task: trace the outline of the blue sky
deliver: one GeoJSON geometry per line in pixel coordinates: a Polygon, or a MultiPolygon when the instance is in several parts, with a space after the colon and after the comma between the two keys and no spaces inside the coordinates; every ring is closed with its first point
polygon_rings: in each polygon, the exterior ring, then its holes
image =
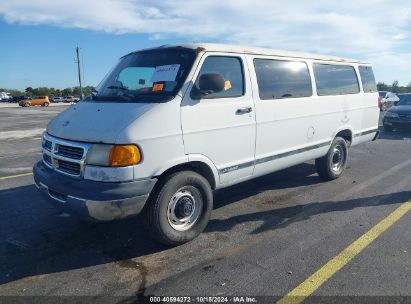
{"type": "MultiPolygon", "coordinates": [[[[78,44],[80,48],[84,85],[96,85],[112,67],[122,55],[138,49],[158,45],[159,41],[149,39],[148,34],[125,34],[119,35],[80,29],[63,28],[45,25],[27,25],[9,24],[1,20],[0,25],[0,33],[2,44],[0,51],[0,55],[3,59],[1,65],[3,73],[0,73],[0,87],[19,89],[23,89],[29,86],[35,87],[44,86],[59,88],[69,87],[78,85],[77,66],[75,59],[75,48],[78,44]]],[[[161,44],[174,42],[174,40],[163,40],[161,44]]]]}
{"type": "Polygon", "coordinates": [[[81,48],[85,85],[96,85],[121,56],[131,51],[162,44],[188,41],[219,42],[327,54],[366,60],[373,64],[377,80],[391,83],[397,79],[402,86],[411,82],[411,3],[403,0],[365,0],[361,1],[347,0],[340,3],[326,0],[309,1],[289,0],[239,0],[228,2],[217,0],[202,1],[190,0],[147,1],[143,0],[2,0],[0,7],[0,56],[1,60],[0,87],[23,89],[28,86],[44,86],[63,88],[77,85],[76,65],[74,61],[76,44],[81,48]]]}

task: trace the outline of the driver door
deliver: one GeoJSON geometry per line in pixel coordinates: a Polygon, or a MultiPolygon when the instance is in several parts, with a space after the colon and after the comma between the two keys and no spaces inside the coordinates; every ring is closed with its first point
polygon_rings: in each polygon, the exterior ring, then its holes
{"type": "Polygon", "coordinates": [[[193,79],[195,83],[202,74],[217,73],[224,77],[225,85],[223,91],[210,94],[197,100],[189,94],[193,87],[189,88],[182,101],[181,108],[182,127],[185,150],[185,154],[201,154],[211,160],[218,170],[220,179],[220,186],[226,186],[248,178],[253,175],[256,133],[256,125],[254,105],[246,60],[244,55],[216,53],[206,54],[202,58],[193,79]]]}

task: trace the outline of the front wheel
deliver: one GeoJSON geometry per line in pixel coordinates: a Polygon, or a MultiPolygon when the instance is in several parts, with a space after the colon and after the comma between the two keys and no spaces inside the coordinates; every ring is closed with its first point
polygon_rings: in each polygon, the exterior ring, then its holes
{"type": "Polygon", "coordinates": [[[146,228],[155,239],[164,244],[170,246],[176,246],[187,242],[198,236],[205,228],[209,220],[213,206],[213,202],[212,191],[210,185],[206,179],[198,173],[191,171],[181,171],[168,176],[161,180],[152,193],[143,214],[146,228]]]}
{"type": "Polygon", "coordinates": [[[347,143],[344,139],[340,137],[336,137],[333,142],[327,154],[323,157],[315,160],[316,168],[318,173],[320,177],[326,180],[331,180],[339,178],[342,174],[346,166],[348,153],[347,143]]]}

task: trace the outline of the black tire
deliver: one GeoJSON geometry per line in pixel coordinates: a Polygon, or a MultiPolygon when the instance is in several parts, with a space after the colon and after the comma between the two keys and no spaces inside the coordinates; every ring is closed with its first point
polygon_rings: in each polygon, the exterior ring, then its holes
{"type": "Polygon", "coordinates": [[[384,123],[383,127],[385,132],[392,132],[393,131],[393,127],[388,125],[385,125],[384,123]]]}
{"type": "Polygon", "coordinates": [[[159,180],[146,205],[143,212],[144,226],[153,237],[161,243],[170,246],[176,246],[187,242],[197,237],[206,227],[210,217],[213,206],[213,195],[210,185],[206,179],[198,173],[191,171],[181,171],[165,177],[159,180]],[[183,229],[178,222],[173,221],[177,213],[184,219],[190,212],[195,213],[197,220],[187,221],[187,226],[183,229]],[[173,224],[180,229],[173,227],[173,224]],[[193,208],[194,205],[198,208],[193,208]]]}
{"type": "Polygon", "coordinates": [[[342,174],[346,166],[348,153],[347,143],[344,138],[336,137],[333,142],[328,152],[324,157],[316,159],[315,162],[316,168],[319,176],[325,180],[333,180],[339,178],[342,174]]]}

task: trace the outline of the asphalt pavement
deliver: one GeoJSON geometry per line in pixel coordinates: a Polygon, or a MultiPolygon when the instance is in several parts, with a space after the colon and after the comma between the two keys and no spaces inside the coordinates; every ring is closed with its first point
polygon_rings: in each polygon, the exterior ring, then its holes
{"type": "MultiPolygon", "coordinates": [[[[404,209],[411,198],[411,132],[382,133],[379,140],[350,148],[347,171],[340,179],[330,182],[323,182],[316,173],[312,161],[216,192],[214,196],[214,209],[211,220],[205,232],[190,243],[174,248],[167,248],[150,239],[143,230],[140,217],[109,223],[94,224],[84,223],[60,213],[43,201],[33,184],[31,167],[40,156],[40,137],[49,120],[67,107],[62,107],[0,108],[0,296],[113,296],[107,301],[111,303],[127,300],[138,302],[146,296],[249,296],[266,296],[255,301],[272,303],[295,290],[303,293],[301,300],[311,303],[353,300],[374,300],[381,303],[398,301],[398,297],[411,296],[411,213],[404,209]]],[[[294,304],[300,300],[290,297],[294,304]]]]}

